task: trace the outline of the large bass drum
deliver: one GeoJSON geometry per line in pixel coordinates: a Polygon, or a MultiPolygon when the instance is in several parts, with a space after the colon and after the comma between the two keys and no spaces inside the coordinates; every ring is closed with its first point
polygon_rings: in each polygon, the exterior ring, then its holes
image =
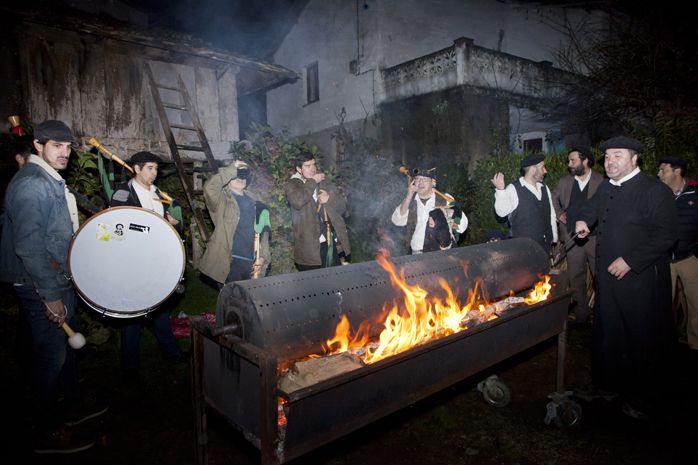
{"type": "Polygon", "coordinates": [[[88,219],[79,229],[71,241],[69,252],[69,271],[77,292],[88,305],[100,313],[117,318],[129,318],[143,315],[158,307],[174,292],[182,279],[185,268],[185,252],[183,243],[174,227],[160,215],[143,208],[124,206],[106,209],[88,219]]]}

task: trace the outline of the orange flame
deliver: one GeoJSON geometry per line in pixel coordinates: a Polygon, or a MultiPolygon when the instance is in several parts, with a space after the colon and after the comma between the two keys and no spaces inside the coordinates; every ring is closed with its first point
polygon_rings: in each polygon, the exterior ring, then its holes
{"type": "MultiPolygon", "coordinates": [[[[354,333],[346,316],[342,315],[334,336],[326,341],[326,353],[331,354],[352,350],[368,364],[373,363],[434,339],[456,333],[467,329],[470,322],[488,321],[497,318],[496,312],[505,308],[502,304],[489,302],[482,281],[477,278],[474,289],[469,290],[467,302],[463,305],[458,302],[453,291],[445,280],[439,278],[439,284],[445,292],[444,300],[432,296],[418,285],[407,284],[402,270],[399,276],[386,251],[376,257],[377,262],[389,273],[392,286],[403,294],[403,301],[384,305],[383,310],[385,317],[378,341],[370,342],[371,323],[363,321],[354,333]]],[[[545,281],[538,282],[525,301],[529,305],[546,299],[550,292],[549,276],[545,276],[545,281]]],[[[467,272],[466,265],[463,272],[467,272]]]]}
{"type": "Polygon", "coordinates": [[[534,287],[527,297],[523,299],[525,304],[532,305],[538,303],[547,299],[553,286],[549,282],[551,277],[546,275],[541,277],[542,281],[536,283],[534,287]]]}

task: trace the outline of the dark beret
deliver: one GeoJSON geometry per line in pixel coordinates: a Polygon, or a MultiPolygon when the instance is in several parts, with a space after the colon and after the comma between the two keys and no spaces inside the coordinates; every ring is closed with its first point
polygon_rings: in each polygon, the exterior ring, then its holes
{"type": "Polygon", "coordinates": [[[529,154],[524,157],[521,162],[521,169],[531,166],[536,165],[541,162],[544,161],[544,155],[542,154],[529,154]]]}
{"type": "Polygon", "coordinates": [[[665,163],[669,164],[674,168],[680,168],[684,171],[688,170],[687,169],[687,162],[683,159],[678,157],[672,156],[668,156],[663,158],[658,161],[658,165],[665,163]]]}
{"type": "Polygon", "coordinates": [[[46,120],[38,125],[35,129],[34,134],[34,138],[40,141],[52,140],[58,142],[64,142],[75,143],[76,139],[73,134],[72,131],[64,122],[56,120],[46,120]]]}
{"type": "Polygon", "coordinates": [[[160,163],[161,161],[159,157],[150,152],[142,151],[135,154],[131,156],[130,160],[129,160],[131,164],[143,164],[151,162],[160,163]]]}
{"type": "Polygon", "coordinates": [[[638,140],[631,137],[623,136],[618,136],[609,139],[601,143],[600,147],[601,151],[605,151],[612,148],[621,149],[629,149],[639,153],[643,151],[643,145],[638,140]]]}

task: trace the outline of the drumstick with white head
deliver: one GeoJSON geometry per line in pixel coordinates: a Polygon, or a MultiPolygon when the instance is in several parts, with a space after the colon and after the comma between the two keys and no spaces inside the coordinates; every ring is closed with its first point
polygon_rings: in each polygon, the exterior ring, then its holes
{"type": "Polygon", "coordinates": [[[71,348],[76,349],[76,350],[82,348],[86,344],[86,340],[83,334],[79,332],[75,332],[66,322],[63,322],[61,328],[65,331],[68,336],[68,342],[71,348]]]}
{"type": "MultiPolygon", "coordinates": [[[[85,337],[80,333],[73,330],[64,320],[60,327],[65,331],[68,336],[68,342],[71,347],[76,350],[82,348],[86,343],[85,337]]],[[[46,307],[49,313],[50,313],[56,318],[60,317],[57,315],[46,302],[46,307]]]]}

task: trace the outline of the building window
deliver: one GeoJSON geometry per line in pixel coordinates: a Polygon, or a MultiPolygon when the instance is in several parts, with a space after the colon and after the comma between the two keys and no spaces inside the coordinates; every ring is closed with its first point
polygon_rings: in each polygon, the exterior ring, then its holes
{"type": "Polygon", "coordinates": [[[317,61],[306,66],[306,103],[309,104],[315,102],[319,100],[319,82],[318,63],[317,61]]]}
{"type": "Polygon", "coordinates": [[[533,131],[519,134],[515,137],[515,151],[521,153],[521,152],[532,153],[548,153],[550,148],[544,131],[533,131]]]}
{"type": "Polygon", "coordinates": [[[543,138],[534,138],[532,139],[528,139],[523,141],[523,151],[527,153],[539,153],[543,152],[543,138]]]}

